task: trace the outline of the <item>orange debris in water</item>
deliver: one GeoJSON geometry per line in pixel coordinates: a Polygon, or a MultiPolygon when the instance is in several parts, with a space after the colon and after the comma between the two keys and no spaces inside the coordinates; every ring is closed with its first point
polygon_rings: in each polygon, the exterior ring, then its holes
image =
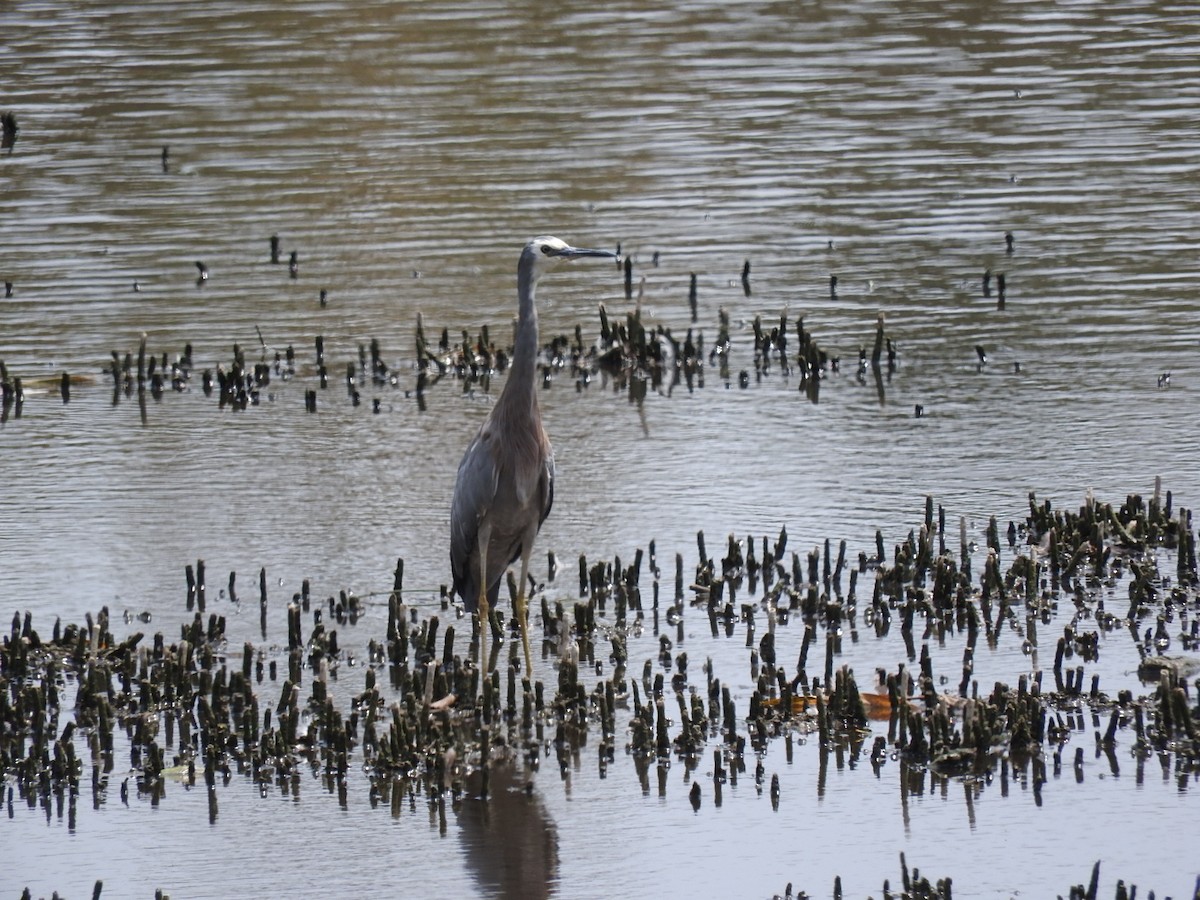
{"type": "MultiPolygon", "coordinates": [[[[892,708],[888,694],[884,694],[860,692],[860,696],[869,719],[879,720],[886,719],[890,716],[892,708]]],[[[792,713],[800,713],[816,706],[816,695],[797,695],[792,697],[792,713]]],[[[778,705],[780,698],[767,698],[762,701],[764,706],[773,707],[778,705]]]]}

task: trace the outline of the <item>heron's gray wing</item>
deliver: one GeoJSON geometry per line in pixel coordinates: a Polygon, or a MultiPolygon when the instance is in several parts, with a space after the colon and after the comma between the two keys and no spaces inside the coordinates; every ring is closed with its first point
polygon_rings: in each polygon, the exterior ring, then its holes
{"type": "Polygon", "coordinates": [[[548,516],[553,505],[554,489],[555,466],[552,449],[548,454],[541,482],[539,487],[542,498],[542,505],[539,520],[539,528],[548,516]]]}
{"type": "Polygon", "coordinates": [[[498,490],[499,472],[492,449],[492,443],[485,425],[468,447],[460,463],[451,508],[451,543],[450,554],[454,588],[463,599],[469,609],[473,609],[478,597],[479,585],[476,579],[484,575],[472,573],[471,561],[476,558],[479,523],[491,508],[498,490]]]}

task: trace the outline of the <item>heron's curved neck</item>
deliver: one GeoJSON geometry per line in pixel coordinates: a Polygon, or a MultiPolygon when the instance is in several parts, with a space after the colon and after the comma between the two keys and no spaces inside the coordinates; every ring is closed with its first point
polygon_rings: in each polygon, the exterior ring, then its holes
{"type": "Polygon", "coordinates": [[[518,319],[514,341],[514,353],[505,391],[525,388],[515,396],[531,394],[535,376],[536,362],[539,350],[538,341],[538,321],[535,299],[537,280],[533,265],[522,261],[518,269],[518,296],[519,300],[518,319]]]}

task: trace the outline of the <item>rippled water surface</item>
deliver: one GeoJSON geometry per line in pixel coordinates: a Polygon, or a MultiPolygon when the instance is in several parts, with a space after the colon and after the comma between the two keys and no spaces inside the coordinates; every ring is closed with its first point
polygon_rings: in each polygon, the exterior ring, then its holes
{"type": "MultiPolygon", "coordinates": [[[[797,552],[846,539],[852,559],[921,525],[927,494],[981,544],[989,516],[1022,519],[1031,491],[1059,506],[1153,491],[1155,476],[1188,508],[1200,501],[1196,391],[1200,376],[1196,249],[1200,20],[1188,5],[976,3],[566,3],[7,3],[0,11],[0,103],[20,124],[16,146],[0,155],[0,276],[13,290],[0,304],[0,359],[27,383],[23,413],[0,424],[0,614],[31,610],[40,629],[99,609],[151,611],[155,631],[179,633],[186,565],[204,558],[213,584],[236,570],[245,595],[264,566],[275,602],[268,647],[286,639],[283,604],[307,577],[319,597],[350,589],[368,598],[367,615],[342,640],[359,651],[381,634],[396,559],[404,558],[406,599],[430,613],[447,579],[448,505],[459,455],[496,394],[446,379],[415,401],[417,314],[429,336],[511,332],[516,255],[527,236],[546,232],[629,255],[643,321],[716,344],[720,309],[731,318],[730,380],[711,364],[701,387],[649,394],[641,408],[598,380],[580,391],[565,373],[540,394],[558,465],[554,510],[538,539],[538,579],[552,550],[562,563],[550,597],[574,598],[576,559],[628,558],[649,542],[692,572],[702,529],[712,556],[727,538],[788,533],[797,552]],[[300,376],[272,382],[255,407],[232,413],[198,390],[114,403],[105,366],[145,337],[150,353],[176,358],[190,342],[197,370],[295,347],[300,376]],[[784,315],[840,360],[814,404],[778,365],[754,377],[753,321],[776,326],[784,315]],[[344,370],[373,339],[400,379],[348,402],[344,370]],[[871,348],[880,313],[899,354],[894,373],[856,378],[859,348],[871,348]],[[320,335],[331,372],[314,416],[305,412],[320,335]],[[57,394],[61,371],[75,379],[68,405],[57,394]],[[283,263],[269,263],[270,236],[280,236],[283,263]],[[697,321],[687,302],[696,275],[697,321]]],[[[928,874],[955,878],[956,896],[1049,896],[1085,880],[1095,858],[1115,877],[1180,897],[1192,889],[1196,798],[1173,782],[1095,767],[1084,786],[1050,783],[1039,807],[1024,786],[903,797],[895,775],[840,766],[820,778],[813,746],[797,745],[790,758],[774,745],[763,764],[782,781],[777,813],[749,778],[694,814],[681,765],[645,794],[621,753],[604,779],[587,749],[567,780],[544,766],[531,799],[514,783],[512,819],[554,839],[531,882],[558,896],[768,896],[790,882],[821,897],[839,873],[849,897],[898,881],[898,851],[928,874]]],[[[503,894],[487,855],[512,827],[468,808],[441,824],[420,803],[396,817],[369,807],[363,783],[344,808],[314,780],[298,797],[266,797],[235,777],[211,826],[203,790],[170,789],[163,803],[81,809],[76,827],[17,805],[0,826],[0,891],[83,895],[98,877],[118,896],[270,894],[503,894]]],[[[539,295],[543,335],[599,336],[598,303],[620,322],[631,307],[618,266],[585,259],[548,276],[539,295]]],[[[752,689],[742,638],[714,642],[699,616],[682,647],[714,664],[744,700],[752,689]]],[[[976,659],[982,689],[1039,667],[1012,642],[976,659]]],[[[1109,691],[1137,684],[1126,634],[1097,670],[1109,691]]],[[[896,666],[897,647],[865,638],[845,651],[858,673],[896,666]]],[[[261,640],[256,615],[228,606],[232,643],[261,640]]],[[[950,674],[962,663],[960,647],[932,648],[950,674]]],[[[796,654],[802,632],[781,632],[781,659],[796,654]]],[[[361,669],[343,674],[345,698],[361,689],[361,669]]],[[[651,634],[632,661],[658,653],[651,634]]]]}

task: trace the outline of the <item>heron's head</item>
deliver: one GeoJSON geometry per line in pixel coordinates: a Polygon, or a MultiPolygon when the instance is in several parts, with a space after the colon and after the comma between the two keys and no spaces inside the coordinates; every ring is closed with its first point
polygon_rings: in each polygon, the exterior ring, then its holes
{"type": "Polygon", "coordinates": [[[560,261],[586,257],[616,258],[617,254],[611,251],[579,248],[573,247],[556,237],[545,235],[530,239],[523,250],[522,259],[533,265],[537,271],[543,271],[560,261]]]}

